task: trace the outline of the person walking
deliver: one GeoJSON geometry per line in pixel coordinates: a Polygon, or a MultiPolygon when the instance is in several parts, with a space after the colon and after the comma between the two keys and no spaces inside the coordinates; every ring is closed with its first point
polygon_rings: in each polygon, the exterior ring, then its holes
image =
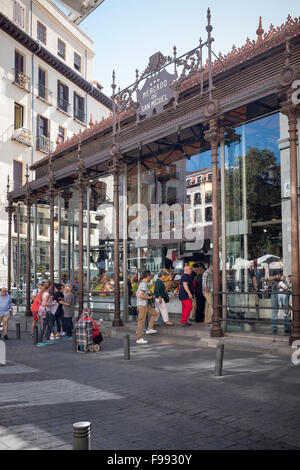
{"type": "Polygon", "coordinates": [[[194,294],[194,287],[193,283],[192,270],[190,266],[185,266],[183,275],[181,277],[180,284],[179,299],[182,304],[182,316],[180,321],[180,325],[184,327],[191,326],[191,322],[187,321],[192,310],[192,301],[194,294]]]}
{"type": "Polygon", "coordinates": [[[75,300],[74,295],[71,291],[71,287],[68,285],[66,285],[64,291],[64,300],[59,300],[59,304],[63,305],[64,315],[64,320],[65,332],[66,334],[65,339],[72,339],[73,321],[74,314],[75,308],[75,300]]]}
{"type": "Polygon", "coordinates": [[[204,322],[204,316],[205,306],[206,300],[203,294],[203,274],[205,271],[205,266],[201,263],[199,266],[198,272],[195,278],[194,277],[195,295],[197,304],[196,311],[196,316],[195,320],[197,324],[198,323],[204,322]]]}
{"type": "Polygon", "coordinates": [[[43,281],[40,281],[37,288],[33,290],[32,296],[32,300],[31,311],[33,314],[33,321],[31,327],[31,336],[33,337],[34,332],[34,328],[38,323],[39,318],[38,317],[38,312],[42,299],[41,293],[41,289],[43,285],[43,281]]]}
{"type": "Polygon", "coordinates": [[[155,309],[156,309],[158,313],[160,313],[166,326],[171,326],[174,324],[169,320],[169,316],[167,306],[168,298],[164,282],[168,275],[168,273],[164,271],[160,271],[157,279],[155,282],[154,294],[155,300],[155,309]]]}
{"type": "Polygon", "coordinates": [[[154,324],[157,317],[159,313],[147,302],[153,299],[153,295],[149,295],[149,291],[148,284],[152,278],[152,274],[148,269],[142,273],[142,277],[138,286],[138,289],[136,294],[137,298],[138,320],[137,337],[136,344],[146,344],[149,342],[143,339],[143,329],[146,318],[148,312],[151,316],[148,327],[145,334],[153,334],[158,332],[153,329],[154,324]]]}
{"type": "MultiPolygon", "coordinates": [[[[8,327],[8,322],[10,315],[11,317],[13,312],[12,301],[11,297],[7,292],[7,288],[2,286],[0,296],[0,325],[1,327],[3,322],[4,334],[4,340],[8,340],[9,339],[7,335],[8,327]]],[[[1,339],[1,335],[0,333],[0,337],[1,339]]]]}
{"type": "Polygon", "coordinates": [[[63,330],[64,314],[63,306],[59,301],[64,299],[64,295],[60,284],[55,284],[55,288],[54,297],[53,295],[54,300],[57,304],[57,308],[54,315],[54,324],[56,323],[57,332],[56,333],[56,339],[60,338],[61,331],[63,330]]]}
{"type": "MultiPolygon", "coordinates": [[[[192,309],[189,317],[189,321],[195,321],[196,317],[197,303],[196,297],[194,294],[192,301],[192,309]]],[[[194,291],[195,293],[196,287],[196,281],[195,283],[196,278],[199,273],[199,264],[195,263],[194,263],[192,267],[192,271],[191,275],[193,280],[194,291]]]]}
{"type": "Polygon", "coordinates": [[[213,283],[213,279],[212,264],[209,264],[209,265],[207,269],[203,274],[202,279],[203,295],[204,295],[206,301],[205,305],[204,320],[207,325],[211,324],[212,316],[212,299],[213,283]]]}

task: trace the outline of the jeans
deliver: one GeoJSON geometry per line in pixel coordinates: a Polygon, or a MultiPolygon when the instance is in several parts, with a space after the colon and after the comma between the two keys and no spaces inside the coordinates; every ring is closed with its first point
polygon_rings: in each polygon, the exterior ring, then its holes
{"type": "Polygon", "coordinates": [[[289,295],[284,293],[282,294],[272,293],[271,296],[272,318],[272,328],[273,332],[276,332],[277,330],[278,308],[275,307],[279,307],[283,309],[284,309],[284,332],[288,332],[290,328],[290,317],[288,308],[289,304],[289,295]]]}
{"type": "Polygon", "coordinates": [[[54,316],[54,325],[56,322],[57,332],[60,333],[63,328],[63,312],[56,312],[54,316]]]}
{"type": "Polygon", "coordinates": [[[50,335],[53,327],[54,320],[54,316],[50,312],[46,312],[45,317],[46,318],[40,319],[40,327],[39,331],[38,342],[43,342],[43,338],[45,334],[45,340],[49,340],[50,339],[50,335]]]}
{"type": "Polygon", "coordinates": [[[64,317],[64,323],[65,331],[67,336],[72,336],[73,325],[72,318],[73,317],[64,317]]]}

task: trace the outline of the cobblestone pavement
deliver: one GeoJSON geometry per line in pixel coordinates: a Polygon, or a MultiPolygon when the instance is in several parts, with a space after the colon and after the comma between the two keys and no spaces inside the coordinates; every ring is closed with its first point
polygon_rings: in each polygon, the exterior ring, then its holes
{"type": "Polygon", "coordinates": [[[102,352],[79,354],[72,351],[72,342],[60,338],[55,344],[40,348],[34,347],[29,333],[22,332],[22,340],[15,340],[13,331],[8,333],[11,339],[6,342],[7,364],[0,367],[0,449],[72,449],[72,424],[77,421],[88,420],[92,422],[92,448],[121,450],[232,449],[300,449],[300,422],[299,418],[300,400],[300,367],[292,364],[290,358],[261,353],[225,349],[222,377],[214,377],[215,349],[208,348],[154,344],[142,345],[131,344],[131,361],[123,360],[123,340],[105,337],[102,352]]]}

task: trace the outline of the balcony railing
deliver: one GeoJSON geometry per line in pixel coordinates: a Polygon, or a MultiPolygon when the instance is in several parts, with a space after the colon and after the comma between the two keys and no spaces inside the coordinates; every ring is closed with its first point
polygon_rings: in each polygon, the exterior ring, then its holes
{"type": "Polygon", "coordinates": [[[23,72],[19,70],[14,68],[13,70],[14,78],[13,83],[17,84],[20,87],[26,90],[26,91],[30,91],[31,83],[31,78],[28,76],[23,72]]]}
{"type": "Polygon", "coordinates": [[[70,115],[71,109],[71,104],[66,100],[62,98],[58,97],[57,100],[57,108],[62,111],[70,115]]]}
{"type": "Polygon", "coordinates": [[[22,127],[21,128],[15,129],[13,134],[12,136],[12,140],[23,144],[29,147],[32,145],[32,136],[31,131],[22,127]]]}
{"type": "Polygon", "coordinates": [[[37,96],[41,99],[52,105],[52,101],[53,93],[43,85],[42,84],[38,84],[37,87],[37,96]]]}
{"type": "Polygon", "coordinates": [[[52,152],[54,149],[54,145],[52,141],[50,141],[50,139],[44,136],[38,136],[37,138],[36,145],[36,149],[40,151],[48,154],[52,152]]]}
{"type": "Polygon", "coordinates": [[[79,109],[75,109],[74,112],[74,119],[78,120],[79,121],[84,124],[86,124],[86,115],[83,111],[79,109]]]}

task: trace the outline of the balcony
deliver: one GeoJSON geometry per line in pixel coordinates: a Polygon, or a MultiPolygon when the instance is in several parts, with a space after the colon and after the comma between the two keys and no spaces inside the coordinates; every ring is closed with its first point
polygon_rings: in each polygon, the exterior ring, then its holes
{"type": "Polygon", "coordinates": [[[71,104],[66,100],[62,98],[58,97],[57,102],[57,109],[61,111],[69,116],[71,115],[71,104]]]}
{"type": "Polygon", "coordinates": [[[13,82],[14,84],[28,92],[30,92],[31,84],[31,78],[28,76],[23,72],[19,70],[14,68],[13,70],[14,78],[13,82]]]}
{"type": "Polygon", "coordinates": [[[37,87],[37,97],[43,101],[50,105],[52,105],[53,101],[53,95],[52,91],[51,91],[41,84],[38,84],[37,87]]]}
{"type": "Polygon", "coordinates": [[[54,151],[54,146],[53,142],[50,141],[50,139],[44,136],[38,136],[36,142],[36,149],[44,153],[49,154],[54,151]]]}
{"type": "Polygon", "coordinates": [[[22,127],[19,128],[14,130],[14,132],[11,139],[13,139],[12,140],[25,145],[29,147],[32,145],[32,136],[31,131],[22,127]]]}

